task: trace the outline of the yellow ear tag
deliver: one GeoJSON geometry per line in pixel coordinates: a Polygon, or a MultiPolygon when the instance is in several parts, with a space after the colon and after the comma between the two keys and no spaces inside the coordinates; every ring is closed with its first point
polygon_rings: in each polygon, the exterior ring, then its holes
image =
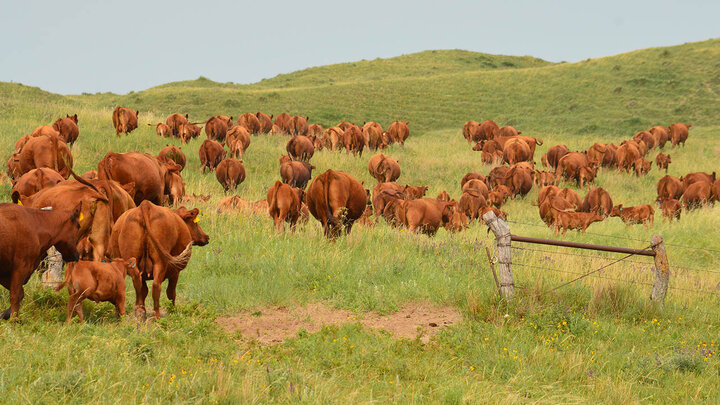
{"type": "Polygon", "coordinates": [[[22,201],[21,203],[21,199],[20,201],[19,199],[17,204],[20,206],[23,206],[22,201]]]}
{"type": "Polygon", "coordinates": [[[78,222],[82,221],[84,217],[82,213],[82,211],[79,215],[78,220],[78,222]]]}
{"type": "Polygon", "coordinates": [[[194,224],[195,223],[198,223],[200,221],[200,217],[199,216],[195,216],[197,217],[193,219],[194,224]]]}

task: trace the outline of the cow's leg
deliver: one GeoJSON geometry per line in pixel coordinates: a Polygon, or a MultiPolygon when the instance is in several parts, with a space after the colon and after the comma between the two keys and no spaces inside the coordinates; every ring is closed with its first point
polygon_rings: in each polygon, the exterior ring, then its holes
{"type": "Polygon", "coordinates": [[[146,312],[145,307],[145,302],[148,292],[147,281],[143,280],[141,283],[141,290],[136,292],[136,298],[135,311],[137,315],[139,312],[144,313],[146,312]]]}
{"type": "Polygon", "coordinates": [[[22,277],[27,273],[33,270],[27,270],[23,271],[21,267],[16,269],[11,276],[10,285],[10,318],[17,318],[19,310],[20,303],[24,296],[24,290],[23,285],[26,277],[22,277]]]}
{"type": "Polygon", "coordinates": [[[167,298],[171,301],[173,306],[175,306],[176,293],[176,289],[179,277],[179,274],[167,278],[169,279],[168,280],[168,285],[166,291],[167,298]]]}
{"type": "Polygon", "coordinates": [[[160,318],[160,303],[161,285],[164,280],[164,276],[162,273],[164,269],[163,263],[153,264],[153,277],[152,290],[153,306],[155,320],[160,318]]]}
{"type": "MultiPolygon", "coordinates": [[[[10,277],[0,277],[0,285],[4,286],[9,292],[10,288],[10,277]]],[[[7,320],[10,318],[10,312],[11,308],[9,307],[1,313],[0,314],[0,319],[7,320]]]]}

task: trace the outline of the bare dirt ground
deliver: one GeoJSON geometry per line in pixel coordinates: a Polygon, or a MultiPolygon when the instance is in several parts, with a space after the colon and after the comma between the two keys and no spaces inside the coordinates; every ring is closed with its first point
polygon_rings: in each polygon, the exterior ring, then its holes
{"type": "Polygon", "coordinates": [[[322,303],[315,303],[293,308],[277,307],[259,308],[253,311],[245,311],[229,317],[218,318],[216,322],[229,332],[241,331],[242,339],[255,340],[264,345],[280,344],[287,338],[295,337],[302,328],[311,333],[319,331],[323,326],[354,322],[360,322],[365,328],[380,329],[391,332],[393,336],[412,339],[419,337],[422,342],[427,343],[429,339],[443,328],[461,321],[463,316],[454,308],[446,306],[442,307],[426,302],[410,302],[397,312],[389,315],[380,315],[374,312],[355,314],[349,311],[330,308],[322,303]]]}

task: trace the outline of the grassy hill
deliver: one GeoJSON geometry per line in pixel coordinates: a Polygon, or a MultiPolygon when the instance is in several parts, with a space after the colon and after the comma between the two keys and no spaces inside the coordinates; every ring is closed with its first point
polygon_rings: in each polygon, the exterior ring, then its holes
{"type": "MultiPolygon", "coordinates": [[[[328,244],[314,218],[293,234],[276,234],[268,216],[217,214],[214,207],[224,194],[213,174],[201,175],[197,151],[203,138],[182,147],[189,161],[183,174],[188,194],[212,194],[200,225],[212,237],[209,246],[195,248],[188,268],[181,273],[175,309],[163,298],[168,317],[144,324],[132,316],[116,322],[109,305],[86,303],[86,324],[62,325],[68,295],[43,290],[34,276],[27,286],[19,324],[0,323],[0,357],[0,392],[7,392],[7,402],[334,402],[578,402],[719,402],[720,392],[715,388],[720,367],[715,351],[719,339],[717,231],[720,227],[720,207],[685,212],[680,222],[666,223],[657,213],[654,227],[626,226],[616,217],[591,226],[587,234],[571,232],[562,239],[643,248],[655,233],[665,236],[672,271],[670,292],[663,312],[654,308],[647,298],[653,278],[651,259],[634,258],[549,294],[551,288],[618,258],[613,255],[573,256],[569,250],[513,251],[517,298],[511,303],[498,300],[483,248],[494,241],[478,223],[457,236],[441,230],[435,238],[407,234],[381,222],[373,228],[357,227],[350,236],[328,244]],[[291,308],[318,302],[363,316],[368,310],[392,314],[410,301],[446,305],[461,311],[464,322],[444,330],[425,345],[421,339],[401,339],[354,324],[328,326],[316,333],[303,332],[282,344],[265,347],[240,334],[225,333],[213,320],[243,311],[259,317],[276,306],[291,308]]],[[[577,63],[552,64],[535,58],[488,55],[462,51],[431,51],[399,57],[313,68],[246,85],[216,83],[206,79],[172,83],[124,95],[110,94],[63,96],[19,84],[0,82],[0,158],[7,159],[17,138],[67,113],[79,113],[81,135],[73,150],[77,172],[93,169],[108,150],[157,153],[165,144],[180,142],[158,138],[148,123],[163,121],[170,112],[183,112],[199,122],[219,113],[236,116],[246,111],[301,114],[325,126],[344,120],[381,122],[385,128],[394,119],[411,120],[411,135],[404,148],[393,146],[384,152],[401,161],[401,184],[427,185],[430,198],[445,190],[459,199],[459,179],[468,171],[490,172],[460,135],[464,121],[491,119],[544,139],[535,160],[553,144],[562,143],[577,151],[595,142],[616,142],[652,125],[683,121],[694,124],[686,148],[668,149],[673,159],[669,173],[678,176],[691,171],[720,171],[720,64],[720,39],[672,47],[649,49],[577,63]],[[140,110],[140,127],[127,137],[115,138],[110,116],[116,104],[140,110]]],[[[268,188],[279,177],[278,158],[284,151],[286,136],[255,136],[243,160],[248,176],[236,193],[250,201],[264,199],[268,188]]],[[[616,204],[634,205],[653,203],[656,181],[664,174],[654,168],[644,179],[601,169],[596,185],[609,190],[616,204]]],[[[538,196],[537,190],[506,205],[513,233],[555,239],[530,204],[538,196]]],[[[370,151],[357,158],[342,152],[320,151],[312,159],[316,175],[330,168],[346,171],[372,187],[374,183],[366,169],[370,151]]],[[[0,182],[0,201],[9,201],[10,184],[0,182]]],[[[8,294],[0,291],[0,309],[8,305],[8,294]]]]}

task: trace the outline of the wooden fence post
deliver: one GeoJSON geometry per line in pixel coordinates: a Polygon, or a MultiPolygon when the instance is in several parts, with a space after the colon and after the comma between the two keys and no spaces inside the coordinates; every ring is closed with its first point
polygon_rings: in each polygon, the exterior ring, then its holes
{"type": "Polygon", "coordinates": [[[656,301],[660,309],[663,307],[668,288],[670,272],[669,269],[669,264],[664,244],[663,237],[660,235],[655,235],[651,237],[651,247],[655,254],[655,278],[650,298],[652,301],[656,301]]]}
{"type": "Polygon", "coordinates": [[[63,282],[63,260],[61,255],[54,246],[47,250],[47,270],[42,273],[41,276],[42,286],[49,288],[55,288],[63,282]]]}
{"type": "Polygon", "coordinates": [[[514,292],[514,284],[511,266],[511,240],[510,227],[502,220],[495,215],[493,211],[488,211],[483,217],[483,219],[495,236],[495,243],[496,245],[495,254],[498,260],[498,268],[500,275],[500,291],[502,298],[508,300],[512,299],[514,292]]]}

